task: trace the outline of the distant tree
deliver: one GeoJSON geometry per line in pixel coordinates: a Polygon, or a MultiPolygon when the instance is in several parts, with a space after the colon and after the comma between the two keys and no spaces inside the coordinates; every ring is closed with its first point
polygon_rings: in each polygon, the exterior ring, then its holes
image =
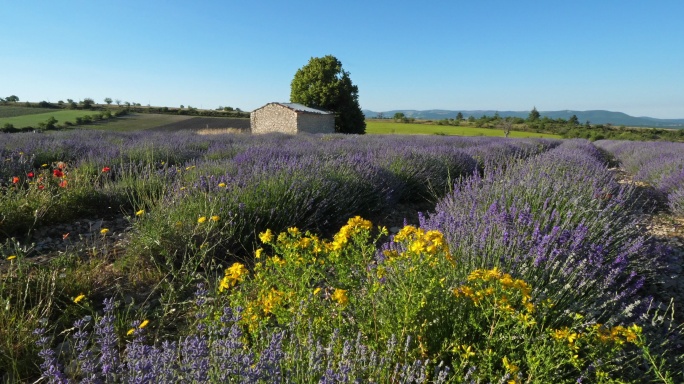
{"type": "Polygon", "coordinates": [[[64,101],[63,100],[59,100],[57,103],[58,106],[62,106],[64,105],[64,101]]]}
{"type": "Polygon", "coordinates": [[[475,120],[476,120],[474,116],[470,115],[467,120],[469,121],[467,122],[473,123],[471,122],[475,122],[475,120]]]}
{"type": "Polygon", "coordinates": [[[121,100],[120,99],[116,99],[115,102],[117,105],[118,106],[122,105],[121,104],[121,100]]]}
{"type": "Polygon", "coordinates": [[[569,124],[574,125],[579,125],[579,121],[577,116],[573,114],[568,121],[569,124]]]}
{"type": "Polygon", "coordinates": [[[51,115],[45,123],[45,129],[48,130],[52,130],[56,129],[56,125],[58,121],[52,116],[51,115]]]}
{"type": "Polygon", "coordinates": [[[86,98],[80,102],[82,104],[84,109],[91,109],[92,107],[95,103],[93,99],[91,98],[86,98]]]}
{"type": "Polygon", "coordinates": [[[227,106],[222,109],[225,111],[230,112],[234,110],[233,107],[227,106]]]}
{"type": "Polygon", "coordinates": [[[460,112],[459,111],[456,117],[456,120],[459,121],[463,120],[463,118],[464,118],[462,113],[460,112]]]}
{"type": "Polygon", "coordinates": [[[501,119],[499,125],[502,129],[506,138],[508,138],[513,126],[513,121],[510,117],[506,117],[508,118],[501,119]]]}
{"type": "Polygon", "coordinates": [[[110,98],[108,97],[104,99],[104,102],[109,105],[111,105],[112,101],[114,101],[110,98]]]}
{"type": "Polygon", "coordinates": [[[131,105],[131,103],[127,101],[124,103],[126,107],[130,107],[131,105]]]}
{"type": "Polygon", "coordinates": [[[380,119],[384,119],[384,115],[383,112],[379,112],[377,115],[377,118],[380,119]]]}
{"type": "Polygon", "coordinates": [[[297,71],[291,83],[291,91],[290,98],[291,102],[304,104],[309,107],[336,112],[335,125],[335,131],[341,133],[347,133],[364,134],[366,128],[365,119],[358,101],[358,87],[353,85],[348,72],[344,71],[341,62],[331,54],[323,57],[311,58],[308,63],[297,71]]]}
{"type": "Polygon", "coordinates": [[[6,104],[7,102],[5,99],[0,97],[0,104],[6,104]]]}
{"type": "Polygon", "coordinates": [[[393,115],[393,119],[396,121],[404,121],[406,118],[405,114],[401,112],[398,112],[393,115]]]}
{"type": "Polygon", "coordinates": [[[72,99],[67,99],[67,103],[71,104],[72,103],[75,101],[72,99]]]}
{"type": "Polygon", "coordinates": [[[16,102],[20,101],[19,97],[15,95],[10,95],[12,96],[8,96],[6,99],[7,102],[16,102]]]}
{"type": "Polygon", "coordinates": [[[73,100],[69,99],[70,100],[69,104],[67,108],[70,109],[77,109],[78,105],[73,100]]]}
{"type": "Polygon", "coordinates": [[[540,114],[537,110],[536,107],[533,107],[533,110],[529,113],[528,117],[528,121],[533,122],[537,121],[539,120],[541,115],[540,114]]]}

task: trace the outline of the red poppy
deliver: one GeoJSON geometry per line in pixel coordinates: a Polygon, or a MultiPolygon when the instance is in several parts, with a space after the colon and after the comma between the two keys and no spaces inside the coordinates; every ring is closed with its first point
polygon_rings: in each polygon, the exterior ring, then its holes
{"type": "Polygon", "coordinates": [[[38,185],[38,189],[41,190],[43,190],[45,188],[44,185],[38,185]]]}
{"type": "Polygon", "coordinates": [[[102,168],[102,172],[106,172],[105,173],[110,171],[111,168],[106,166],[102,168]]]}
{"type": "Polygon", "coordinates": [[[19,183],[20,179],[20,178],[15,176],[15,177],[12,178],[12,182],[15,184],[19,183]]]}
{"type": "Polygon", "coordinates": [[[53,175],[57,177],[63,177],[64,175],[64,174],[60,169],[57,169],[53,170],[53,175]]]}
{"type": "Polygon", "coordinates": [[[58,185],[63,188],[66,188],[67,184],[67,180],[61,180],[58,185]]]}
{"type": "Polygon", "coordinates": [[[34,177],[34,173],[33,172],[29,172],[28,174],[27,172],[27,177],[32,178],[34,177]]]}

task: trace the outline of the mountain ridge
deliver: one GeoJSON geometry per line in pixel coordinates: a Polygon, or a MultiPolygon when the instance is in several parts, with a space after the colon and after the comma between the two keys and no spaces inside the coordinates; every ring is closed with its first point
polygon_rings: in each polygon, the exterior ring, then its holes
{"type": "MultiPolygon", "coordinates": [[[[540,115],[552,119],[556,119],[561,118],[566,120],[575,114],[581,123],[588,121],[592,124],[605,124],[646,127],[669,128],[684,128],[684,118],[680,119],[662,119],[645,116],[635,117],[622,112],[617,112],[605,110],[588,110],[584,111],[570,110],[560,110],[556,111],[539,111],[540,115]]],[[[432,120],[438,119],[453,118],[460,112],[466,119],[470,116],[478,118],[484,115],[493,116],[497,113],[502,117],[514,117],[527,118],[531,111],[507,111],[485,110],[453,110],[434,109],[430,110],[395,110],[379,112],[368,110],[363,110],[364,115],[368,118],[377,118],[378,114],[382,113],[385,118],[391,118],[396,113],[402,113],[409,118],[432,120]]]]}

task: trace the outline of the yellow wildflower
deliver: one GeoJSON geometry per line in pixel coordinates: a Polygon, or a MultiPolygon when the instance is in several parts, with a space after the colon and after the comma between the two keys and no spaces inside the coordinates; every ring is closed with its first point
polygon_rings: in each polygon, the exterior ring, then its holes
{"type": "Polygon", "coordinates": [[[288,233],[292,236],[298,236],[300,233],[299,229],[296,227],[291,227],[287,229],[288,233]]]}
{"type": "Polygon", "coordinates": [[[400,242],[408,239],[415,234],[418,230],[415,226],[408,225],[404,227],[395,235],[394,240],[396,242],[400,242]]]}
{"type": "Polygon", "coordinates": [[[197,223],[201,224],[205,222],[206,222],[207,218],[203,216],[201,217],[199,217],[197,221],[197,223]]]}
{"type": "Polygon", "coordinates": [[[144,328],[149,324],[149,319],[148,321],[147,319],[143,321],[138,327],[139,329],[143,329],[144,328]]]}
{"type": "Polygon", "coordinates": [[[410,251],[415,253],[419,253],[425,250],[426,244],[422,239],[418,239],[414,241],[408,246],[410,251]]]}
{"type": "Polygon", "coordinates": [[[78,303],[87,297],[85,296],[87,295],[81,294],[79,295],[73,299],[74,304],[75,303],[78,303]]]}
{"type": "Polygon", "coordinates": [[[138,216],[141,216],[145,214],[145,210],[143,209],[140,210],[135,213],[137,217],[138,216]]]}
{"type": "Polygon", "coordinates": [[[129,329],[127,332],[127,336],[128,336],[132,335],[135,331],[135,329],[133,328],[129,329]]]}
{"type": "Polygon", "coordinates": [[[313,295],[317,295],[321,290],[320,286],[319,288],[314,289],[313,294],[313,295]]]}
{"type": "Polygon", "coordinates": [[[462,358],[467,360],[470,357],[475,356],[476,353],[474,351],[470,345],[460,345],[461,349],[463,349],[463,353],[461,353],[462,358]]]}
{"type": "Polygon", "coordinates": [[[282,298],[283,293],[275,289],[271,289],[267,296],[263,301],[263,310],[265,314],[272,313],[274,308],[279,304],[282,298]]]}
{"type": "Polygon", "coordinates": [[[493,269],[485,271],[484,278],[486,280],[492,280],[501,278],[502,274],[498,269],[499,268],[495,267],[493,269]]]}
{"type": "Polygon", "coordinates": [[[223,188],[227,187],[226,186],[226,183],[221,182],[221,183],[218,184],[218,187],[223,188]]]}
{"type": "Polygon", "coordinates": [[[102,228],[104,229],[101,229],[100,233],[103,235],[107,234],[109,231],[110,230],[106,228],[102,228]]]}
{"type": "Polygon", "coordinates": [[[230,287],[234,286],[238,282],[244,280],[245,276],[249,273],[247,269],[243,264],[237,262],[227,269],[226,268],[224,279],[226,279],[230,287]]]}
{"type": "Polygon", "coordinates": [[[520,368],[512,363],[510,363],[506,356],[502,360],[503,364],[505,368],[509,373],[514,374],[518,372],[520,368]]]}
{"type": "Polygon", "coordinates": [[[17,258],[17,256],[15,255],[11,255],[7,257],[7,260],[12,260],[17,258]]]}
{"type": "Polygon", "coordinates": [[[220,220],[220,216],[216,215],[212,215],[214,216],[211,216],[211,220],[214,222],[218,222],[220,220]]]}
{"type": "Polygon", "coordinates": [[[263,248],[258,248],[255,252],[255,258],[257,259],[261,258],[261,256],[263,252],[263,248]]]}
{"type": "Polygon", "coordinates": [[[269,229],[266,230],[266,231],[259,234],[259,237],[262,242],[266,244],[270,243],[273,239],[273,234],[271,230],[269,229]]]}
{"type": "Polygon", "coordinates": [[[343,306],[347,304],[348,303],[347,290],[336,288],[331,297],[331,298],[339,304],[343,306]]]}

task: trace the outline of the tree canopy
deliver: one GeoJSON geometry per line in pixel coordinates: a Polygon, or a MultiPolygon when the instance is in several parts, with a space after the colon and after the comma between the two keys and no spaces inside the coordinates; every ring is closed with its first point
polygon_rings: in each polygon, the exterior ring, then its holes
{"type": "Polygon", "coordinates": [[[291,83],[290,102],[300,103],[309,107],[331,111],[336,113],[335,124],[335,131],[341,133],[364,134],[366,129],[365,118],[358,103],[358,87],[353,84],[349,76],[349,72],[344,71],[341,62],[335,57],[331,55],[318,58],[312,57],[306,65],[297,71],[291,83]]]}

